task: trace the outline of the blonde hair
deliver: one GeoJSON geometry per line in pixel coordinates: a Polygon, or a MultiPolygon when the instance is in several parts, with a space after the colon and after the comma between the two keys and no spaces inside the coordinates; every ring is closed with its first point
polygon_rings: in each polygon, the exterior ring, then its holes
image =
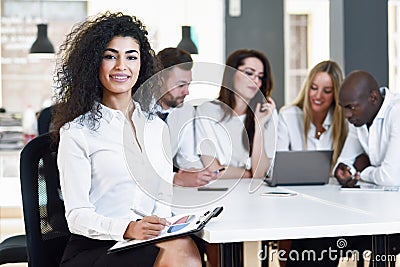
{"type": "Polygon", "coordinates": [[[303,146],[307,147],[307,136],[312,120],[311,106],[309,101],[308,92],[317,73],[324,72],[330,76],[333,86],[333,101],[330,107],[333,109],[332,124],[332,132],[333,140],[332,147],[333,151],[332,162],[332,167],[335,165],[340,154],[347,136],[348,130],[347,124],[341,106],[339,105],[338,94],[339,88],[343,80],[343,72],[336,62],[330,60],[319,63],[311,69],[307,76],[299,93],[293,104],[303,110],[304,128],[304,138],[305,142],[303,146]]]}

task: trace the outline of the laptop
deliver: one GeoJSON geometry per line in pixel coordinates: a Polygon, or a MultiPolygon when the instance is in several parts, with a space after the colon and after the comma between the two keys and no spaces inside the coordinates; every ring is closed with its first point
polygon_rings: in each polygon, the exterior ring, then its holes
{"type": "Polygon", "coordinates": [[[285,185],[321,185],[329,183],[332,155],[333,151],[329,150],[315,150],[313,151],[277,151],[273,162],[272,171],[270,171],[270,175],[265,178],[265,182],[270,186],[285,185]]]}

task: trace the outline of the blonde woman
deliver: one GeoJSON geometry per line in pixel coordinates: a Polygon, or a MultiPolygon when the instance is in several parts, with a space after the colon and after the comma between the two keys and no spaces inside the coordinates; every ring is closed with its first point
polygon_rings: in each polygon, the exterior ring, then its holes
{"type": "MultiPolygon", "coordinates": [[[[290,105],[282,108],[279,113],[278,133],[277,150],[333,150],[332,162],[331,167],[335,166],[347,136],[348,129],[348,125],[338,101],[338,91],[343,79],[343,74],[341,69],[336,62],[329,60],[318,63],[310,70],[307,76],[302,88],[294,102],[290,105]]],[[[292,240],[283,240],[279,242],[279,248],[288,251],[291,249],[303,249],[310,246],[312,247],[314,243],[304,240],[294,241],[292,245],[292,240]]],[[[326,260],[321,262],[319,266],[337,266],[337,261],[326,260]]],[[[286,262],[281,262],[281,266],[297,266],[295,262],[288,261],[286,262]]],[[[322,247],[325,245],[324,240],[317,239],[316,244],[322,247]]],[[[329,244],[330,238],[326,241],[329,244]]],[[[301,261],[297,264],[304,264],[301,261]]]]}
{"type": "Polygon", "coordinates": [[[344,116],[338,100],[338,91],[343,79],[343,74],[341,69],[336,62],[329,60],[319,63],[311,69],[298,96],[292,105],[286,106],[281,109],[279,114],[278,135],[277,150],[333,150],[332,162],[332,166],[334,166],[343,147],[348,131],[348,124],[344,116]]]}

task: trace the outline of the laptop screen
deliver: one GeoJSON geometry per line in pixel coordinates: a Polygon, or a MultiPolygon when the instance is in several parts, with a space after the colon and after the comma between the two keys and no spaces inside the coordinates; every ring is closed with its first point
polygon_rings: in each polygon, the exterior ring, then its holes
{"type": "Polygon", "coordinates": [[[281,185],[321,185],[329,182],[331,164],[333,151],[329,150],[321,150],[313,151],[277,151],[275,157],[271,171],[269,176],[266,180],[267,183],[272,186],[281,185]]]}

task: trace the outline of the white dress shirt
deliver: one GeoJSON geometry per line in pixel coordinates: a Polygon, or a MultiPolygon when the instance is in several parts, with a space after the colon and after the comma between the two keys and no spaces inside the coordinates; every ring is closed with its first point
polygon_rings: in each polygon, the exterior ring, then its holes
{"type": "Polygon", "coordinates": [[[385,96],[384,101],[369,130],[366,125],[359,127],[349,126],[349,133],[338,161],[338,163],[342,162],[353,168],[353,172],[355,171],[353,165],[355,159],[359,154],[366,153],[370,160],[371,166],[364,169],[361,173],[361,179],[380,185],[395,185],[400,186],[400,121],[400,95],[391,93],[387,88],[381,88],[381,93],[385,96]]]}
{"type": "Polygon", "coordinates": [[[163,110],[162,112],[169,112],[166,122],[169,128],[171,141],[171,146],[173,158],[175,166],[181,169],[202,169],[203,165],[199,157],[196,152],[194,140],[195,139],[194,132],[194,115],[195,111],[193,106],[189,103],[184,103],[178,107],[167,110],[163,110]]]}
{"type": "MultiPolygon", "coordinates": [[[[232,117],[222,120],[224,112],[219,104],[215,101],[204,103],[197,108],[196,125],[196,130],[197,150],[198,154],[214,157],[218,160],[221,165],[231,166],[248,169],[251,169],[251,159],[249,155],[249,151],[243,143],[242,136],[244,128],[245,115],[237,116],[233,115],[232,117]]],[[[264,126],[264,148],[268,158],[273,159],[275,152],[277,122],[278,116],[275,109],[273,115],[264,126]]]]}
{"type": "Polygon", "coordinates": [[[332,110],[330,109],[322,125],[326,131],[321,134],[319,139],[315,138],[316,126],[311,122],[307,137],[307,147],[305,147],[304,136],[304,124],[303,111],[299,107],[292,105],[281,109],[279,113],[278,136],[277,150],[282,151],[295,150],[293,151],[304,150],[331,150],[333,144],[332,129],[331,125],[332,117],[332,110]]]}
{"type": "Polygon", "coordinates": [[[140,213],[149,214],[156,214],[162,217],[171,216],[170,202],[172,197],[172,169],[168,130],[162,130],[166,125],[158,117],[148,120],[146,115],[140,110],[139,105],[135,104],[136,108],[132,116],[136,131],[135,139],[131,125],[122,112],[101,105],[102,117],[99,121],[99,128],[90,131],[86,119],[82,125],[77,121],[81,117],[66,125],[60,130],[60,141],[57,160],[68,225],[71,232],[94,239],[113,240],[123,240],[123,235],[130,221],[141,218],[140,213]]]}

